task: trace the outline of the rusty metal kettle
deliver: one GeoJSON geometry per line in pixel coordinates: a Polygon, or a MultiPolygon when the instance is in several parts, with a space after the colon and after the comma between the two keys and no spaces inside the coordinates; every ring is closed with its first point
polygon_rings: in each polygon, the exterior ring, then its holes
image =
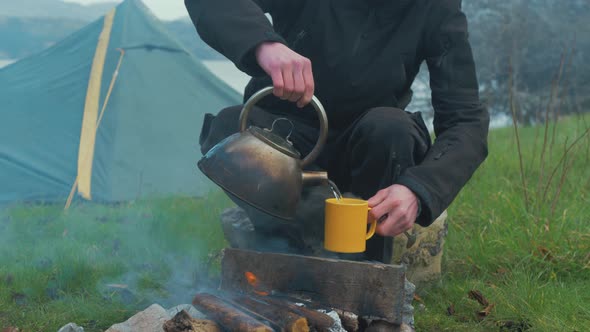
{"type": "Polygon", "coordinates": [[[244,105],[239,118],[239,132],[228,137],[209,150],[198,163],[198,167],[207,177],[233,196],[271,215],[284,219],[292,219],[304,184],[318,183],[324,183],[328,181],[327,172],[307,172],[302,169],[311,164],[320,153],[326,141],[328,132],[328,123],[325,111],[319,100],[314,96],[310,102],[318,114],[320,127],[319,137],[312,151],[301,160],[299,153],[288,139],[280,136],[268,129],[263,129],[253,126],[247,127],[247,120],[250,112],[255,104],[273,91],[273,87],[266,87],[252,95],[244,105]]]}

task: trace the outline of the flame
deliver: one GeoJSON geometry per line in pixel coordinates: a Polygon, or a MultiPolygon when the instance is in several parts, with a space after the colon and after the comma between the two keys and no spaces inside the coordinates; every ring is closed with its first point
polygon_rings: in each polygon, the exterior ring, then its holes
{"type": "Polygon", "coordinates": [[[249,284],[255,287],[258,285],[258,279],[254,273],[248,271],[246,273],[245,271],[245,276],[249,284]]]}
{"type": "Polygon", "coordinates": [[[258,278],[254,273],[247,271],[244,274],[247,281],[253,288],[253,292],[261,296],[268,296],[270,293],[261,289],[261,283],[260,283],[258,278]]]}

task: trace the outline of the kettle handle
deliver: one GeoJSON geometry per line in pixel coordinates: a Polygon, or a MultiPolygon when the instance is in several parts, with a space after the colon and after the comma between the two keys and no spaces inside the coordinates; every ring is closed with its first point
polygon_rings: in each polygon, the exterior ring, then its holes
{"type": "MultiPolygon", "coordinates": [[[[325,145],[328,133],[328,122],[326,113],[320,101],[313,95],[311,102],[312,105],[316,111],[320,122],[320,131],[318,139],[314,147],[310,153],[302,159],[301,168],[307,166],[315,160],[325,145]]],[[[246,101],[240,114],[239,123],[240,132],[247,130],[247,118],[254,105],[264,97],[272,93],[274,87],[270,86],[262,89],[254,94],[246,101]]]]}

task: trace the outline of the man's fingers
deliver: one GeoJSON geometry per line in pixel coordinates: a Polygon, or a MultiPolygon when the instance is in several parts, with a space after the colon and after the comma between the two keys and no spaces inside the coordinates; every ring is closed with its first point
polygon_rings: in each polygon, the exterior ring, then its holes
{"type": "Polygon", "coordinates": [[[382,201],[386,199],[388,195],[388,191],[385,189],[378,191],[375,195],[368,200],[368,203],[369,207],[374,207],[381,203],[382,201]]]}
{"type": "Polygon", "coordinates": [[[412,228],[412,224],[407,218],[403,211],[399,210],[392,210],[385,221],[379,224],[376,229],[376,233],[383,236],[396,236],[403,233],[403,232],[412,228]]]}
{"type": "Polygon", "coordinates": [[[313,96],[315,86],[314,82],[312,68],[310,59],[305,59],[305,62],[303,70],[303,77],[305,86],[305,90],[302,98],[298,101],[297,106],[301,108],[308,104],[311,100],[313,96]]]}
{"type": "Polygon", "coordinates": [[[284,91],[284,82],[282,72],[280,68],[277,68],[272,70],[270,74],[273,84],[273,94],[277,97],[282,98],[284,91]]]}
{"type": "Polygon", "coordinates": [[[391,200],[384,200],[377,204],[376,206],[372,207],[369,213],[374,219],[378,220],[384,216],[384,215],[389,214],[393,210],[395,206],[391,200]]]}
{"type": "Polygon", "coordinates": [[[292,67],[290,66],[283,66],[282,69],[282,73],[284,84],[283,94],[281,98],[285,100],[286,100],[290,99],[293,93],[294,89],[294,84],[292,67]]]}
{"type": "Polygon", "coordinates": [[[303,73],[303,67],[302,65],[298,65],[294,67],[293,76],[294,84],[293,82],[294,87],[293,92],[289,100],[293,102],[296,102],[302,98],[305,91],[305,83],[303,73]]]}

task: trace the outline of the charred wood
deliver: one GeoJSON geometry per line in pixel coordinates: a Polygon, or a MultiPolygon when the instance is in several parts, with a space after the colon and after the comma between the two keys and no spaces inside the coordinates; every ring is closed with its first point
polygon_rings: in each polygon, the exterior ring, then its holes
{"type": "Polygon", "coordinates": [[[272,328],[262,323],[241,311],[232,305],[227,303],[218,297],[211,294],[203,293],[198,293],[193,300],[193,305],[199,310],[215,321],[229,331],[236,332],[273,332],[272,328]]]}
{"type": "Polygon", "coordinates": [[[284,300],[276,299],[278,298],[269,297],[268,299],[264,300],[275,306],[284,308],[293,312],[301,316],[306,318],[310,327],[314,329],[319,332],[325,332],[329,331],[334,324],[334,320],[329,316],[323,313],[301,306],[295,304],[284,300]]]}
{"type": "Polygon", "coordinates": [[[258,297],[256,298],[248,296],[238,296],[232,298],[232,301],[245,308],[259,315],[273,324],[277,326],[283,331],[290,332],[310,332],[307,319],[283,306],[276,306],[265,298],[258,297]]]}

